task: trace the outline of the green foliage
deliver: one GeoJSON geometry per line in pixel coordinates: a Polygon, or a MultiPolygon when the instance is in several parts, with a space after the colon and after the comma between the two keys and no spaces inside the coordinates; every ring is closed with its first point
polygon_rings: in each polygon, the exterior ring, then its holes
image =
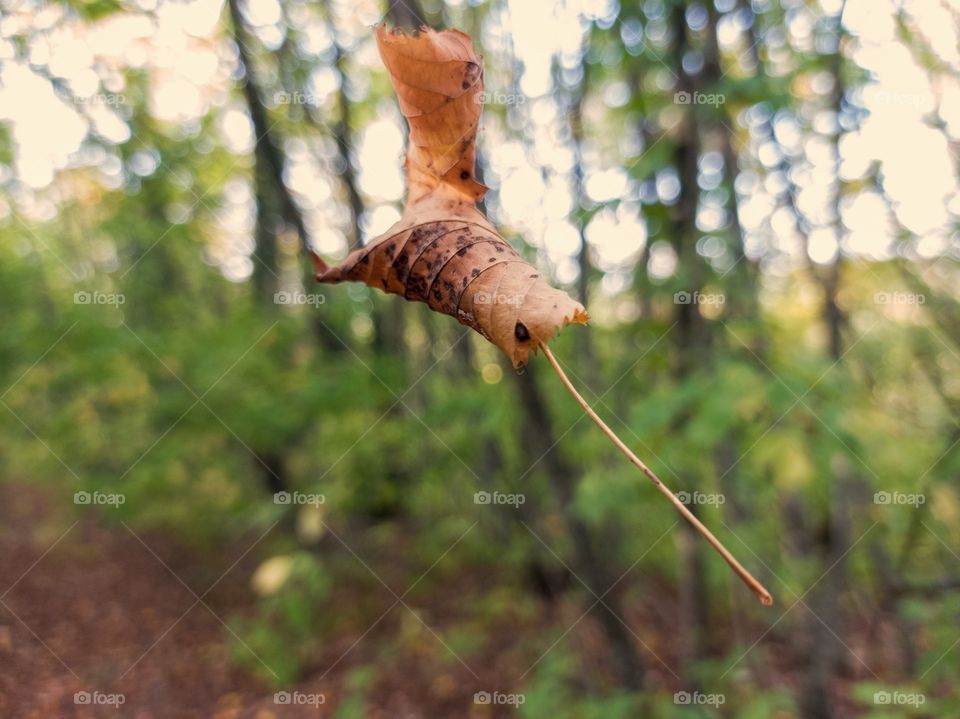
{"type": "Polygon", "coordinates": [[[264,681],[273,683],[278,687],[288,686],[298,680],[304,662],[315,653],[323,631],[331,626],[333,619],[324,611],[333,580],[317,557],[303,552],[296,552],[291,554],[272,557],[261,564],[253,580],[261,596],[253,616],[234,618],[231,624],[232,650],[235,661],[261,677],[264,681]]]}
{"type": "MultiPolygon", "coordinates": [[[[512,676],[524,718],[795,716],[811,590],[835,568],[846,580],[834,601],[853,623],[842,650],[862,654],[875,680],[850,656],[836,691],[869,717],[957,715],[956,592],[903,591],[955,577],[960,528],[956,247],[928,261],[906,228],[884,260],[841,249],[837,299],[842,315],[842,359],[830,354],[823,279],[834,266],[791,256],[792,226],[845,229],[830,213],[811,224],[786,186],[810,167],[801,155],[833,141],[814,126],[826,121],[833,59],[785,30],[810,3],[752,2],[748,22],[708,77],[684,77],[702,92],[726,96],[718,106],[680,106],[673,95],[683,61],[701,61],[710,50],[706,30],[690,31],[678,52],[670,12],[691,3],[655,1],[622,5],[619,18],[583,18],[584,51],[555,58],[551,92],[525,106],[488,107],[482,159],[496,155],[506,141],[540,156],[543,145],[575,156],[586,176],[613,168],[627,180],[622,196],[597,201],[582,188],[556,204],[576,231],[621,208],[643,219],[645,248],[614,269],[597,263],[595,239],[585,257],[594,326],[566,329],[553,345],[598,411],[674,490],[716,497],[697,513],[775,592],[775,614],[760,614],[706,546],[692,559],[674,513],[647,480],[621,459],[537,359],[531,368],[552,426],[535,426],[516,380],[491,346],[450,320],[357,286],[315,287],[261,154],[223,129],[246,109],[227,26],[216,43],[222,93],[202,117],[180,122],[155,116],[156,68],[98,66],[100,85],[121,84],[127,102],[116,113],[131,139],[111,142],[92,125],[80,151],[49,188],[32,189],[15,176],[19,149],[6,125],[0,125],[0,401],[0,480],[39,485],[71,512],[214,551],[263,536],[236,570],[247,593],[229,615],[229,642],[235,666],[278,688],[308,680],[334,647],[357,638],[399,594],[422,619],[381,625],[399,636],[376,647],[392,662],[461,671],[458,659],[512,676]],[[648,692],[625,694],[607,665],[610,643],[592,618],[562,634],[593,600],[580,558],[581,524],[622,595],[628,640],[648,665],[648,692]],[[700,177],[692,214],[655,185],[681,176],[686,151],[723,155],[725,139],[738,162],[711,185],[700,177]],[[773,204],[744,259],[743,205],[763,187],[773,204]],[[692,679],[727,698],[724,707],[677,705],[672,690],[692,679]],[[683,313],[673,293],[698,288],[725,296],[726,305],[683,313]],[[793,122],[805,148],[793,155],[772,148],[775,119],[793,122]],[[917,664],[911,676],[884,643],[903,628],[917,664]],[[523,494],[523,507],[475,504],[478,491],[523,494]],[[833,518],[850,540],[839,560],[823,551],[833,518]],[[678,598],[703,590],[705,626],[695,626],[678,598]],[[273,498],[278,489],[325,497],[317,507],[284,505],[273,498]],[[884,306],[875,296],[895,290],[923,294],[920,306],[884,306]],[[922,707],[878,705],[877,692],[923,694],[922,707]],[[291,290],[324,296],[316,304],[278,305],[271,294],[291,290]],[[549,600],[534,591],[534,568],[559,579],[549,600]],[[704,230],[696,203],[722,208],[725,220],[704,230]],[[682,643],[696,640],[703,655],[681,669],[682,643]],[[654,249],[679,262],[670,272],[652,272],[654,249]],[[650,638],[672,669],[667,673],[637,640],[650,638]],[[549,138],[534,135],[541,115],[556,121],[549,138]],[[560,460],[549,463],[537,441],[545,434],[560,460]],[[249,245],[270,241],[271,265],[249,245]],[[875,499],[920,495],[920,505],[875,499]],[[117,505],[74,498],[122,496],[117,505]],[[516,677],[558,639],[528,676],[516,677]],[[579,104],[581,128],[568,127],[579,104]],[[607,101],[623,85],[624,102],[607,101]]],[[[266,27],[250,49],[264,99],[326,83],[333,89],[316,102],[264,108],[292,174],[316,173],[316,197],[293,193],[316,240],[352,235],[345,169],[359,176],[363,132],[398,115],[359,16],[342,17],[351,3],[284,3],[277,38],[266,27]],[[345,152],[334,134],[348,109],[353,137],[345,152]],[[340,43],[347,73],[333,72],[333,39],[340,43]]],[[[488,86],[501,91],[523,75],[507,44],[506,4],[430,2],[431,15],[472,25],[486,46],[488,86]]],[[[363,717],[391,669],[359,653],[344,660],[334,717],[363,717]]],[[[127,3],[69,1],[62,21],[93,25],[133,10],[127,3]]],[[[566,280],[579,255],[562,257],[505,227],[523,255],[566,280]]],[[[848,52],[843,63],[848,136],[867,77],[848,52]]],[[[873,170],[838,186],[839,206],[869,191],[896,205],[873,170]]],[[[355,176],[365,208],[361,231],[397,200],[365,191],[355,176]]],[[[9,42],[25,63],[36,28],[24,27],[9,42]]],[[[73,90],[37,60],[34,68],[65,100],[73,90]]],[[[818,5],[809,37],[830,35],[818,5]]],[[[487,202],[498,220],[506,204],[495,186],[487,202]]],[[[484,168],[496,186],[508,160],[484,168]]]]}
{"type": "Polygon", "coordinates": [[[561,650],[552,653],[543,660],[524,692],[525,701],[519,708],[518,713],[520,717],[538,718],[543,717],[598,719],[605,718],[618,719],[637,716],[641,699],[622,693],[601,697],[585,696],[576,689],[579,669],[575,657],[561,650]]]}

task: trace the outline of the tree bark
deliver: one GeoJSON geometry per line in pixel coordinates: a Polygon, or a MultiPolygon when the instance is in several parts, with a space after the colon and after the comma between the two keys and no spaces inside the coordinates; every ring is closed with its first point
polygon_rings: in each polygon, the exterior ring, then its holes
{"type": "MultiPolygon", "coordinates": [[[[615,579],[607,567],[602,555],[596,548],[596,538],[585,523],[573,514],[571,506],[574,497],[577,473],[575,469],[556,448],[555,431],[540,388],[531,367],[525,375],[515,375],[525,416],[522,423],[523,445],[532,464],[542,458],[561,507],[562,518],[573,541],[576,572],[587,582],[593,593],[602,596],[613,584],[615,579]]],[[[627,690],[641,690],[644,684],[645,666],[625,625],[619,593],[615,590],[594,606],[592,613],[604,632],[614,661],[620,684],[627,690]]],[[[595,598],[591,595],[586,601],[593,604],[595,598]]]]}

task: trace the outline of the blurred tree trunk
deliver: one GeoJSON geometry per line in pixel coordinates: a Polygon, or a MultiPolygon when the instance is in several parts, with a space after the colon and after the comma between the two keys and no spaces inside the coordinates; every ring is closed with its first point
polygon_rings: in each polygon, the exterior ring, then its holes
{"type": "MultiPolygon", "coordinates": [[[[747,326],[761,328],[752,339],[752,350],[762,359],[766,354],[766,341],[761,320],[760,289],[760,272],[757,263],[748,256],[746,249],[746,237],[740,222],[739,205],[736,183],[740,170],[740,161],[735,133],[730,125],[735,119],[727,116],[727,121],[719,120],[713,126],[721,141],[726,186],[730,195],[730,231],[733,265],[723,276],[725,294],[731,287],[729,302],[731,317],[745,320],[747,326]]],[[[716,86],[724,76],[719,54],[718,15],[713,4],[708,4],[709,15],[706,46],[704,54],[704,76],[710,84],[716,86]]],[[[748,51],[751,56],[751,63],[756,68],[760,67],[754,35],[749,35],[751,46],[748,51]]],[[[746,10],[746,5],[740,0],[738,7],[746,10]]]]}
{"type": "MultiPolygon", "coordinates": [[[[347,249],[352,250],[362,246],[362,224],[365,210],[364,203],[357,185],[356,173],[350,150],[353,146],[352,107],[349,95],[349,75],[346,69],[346,63],[343,50],[335,39],[332,43],[334,54],[334,65],[340,77],[337,95],[339,114],[333,129],[334,138],[337,142],[337,149],[339,161],[339,175],[347,194],[351,220],[350,225],[351,231],[347,249]]],[[[336,37],[336,27],[331,27],[334,37],[336,37]]]]}
{"type": "MultiPolygon", "coordinates": [[[[583,149],[584,135],[583,106],[588,92],[589,68],[585,60],[585,51],[580,53],[581,79],[571,96],[567,116],[574,158],[573,171],[573,184],[574,202],[573,219],[579,235],[580,243],[577,259],[579,273],[576,296],[584,307],[589,307],[589,288],[593,272],[586,235],[585,201],[585,173],[583,165],[583,149]]],[[[590,386],[597,386],[599,379],[591,339],[591,333],[581,333],[576,346],[575,358],[583,376],[590,386]]]]}
{"type": "Polygon", "coordinates": [[[303,216],[284,180],[285,157],[281,142],[276,136],[262,99],[262,94],[254,74],[253,61],[249,48],[253,39],[246,31],[238,0],[228,0],[228,6],[231,14],[233,36],[245,77],[243,89],[255,136],[255,157],[258,173],[256,177],[257,191],[273,195],[280,212],[279,218],[291,224],[297,233],[303,251],[309,251],[310,243],[303,216]]]}
{"type": "MultiPolygon", "coordinates": [[[[267,313],[277,313],[277,306],[272,297],[279,288],[278,240],[284,220],[296,229],[301,249],[308,251],[310,245],[302,215],[284,179],[285,160],[281,142],[275,137],[254,72],[253,59],[249,50],[252,39],[246,31],[238,0],[228,0],[233,36],[244,75],[243,90],[255,135],[254,162],[254,194],[256,203],[254,265],[253,279],[257,302],[267,313]]],[[[289,489],[286,450],[263,447],[254,439],[250,444],[259,465],[262,481],[267,491],[272,494],[289,489]]]]}
{"type": "Polygon", "coordinates": [[[574,219],[581,242],[578,257],[579,274],[576,297],[584,306],[588,306],[589,283],[592,272],[585,232],[586,224],[584,219],[582,202],[585,195],[584,183],[583,150],[584,131],[583,124],[583,106],[587,91],[587,79],[588,69],[584,60],[584,53],[581,53],[580,59],[581,67],[581,80],[572,94],[567,113],[567,119],[573,147],[574,161],[573,167],[574,219]]]}
{"type": "MultiPolygon", "coordinates": [[[[733,265],[720,278],[730,320],[740,320],[752,331],[747,340],[751,345],[751,351],[762,359],[766,356],[765,329],[760,307],[760,273],[756,263],[747,256],[745,235],[740,220],[736,183],[740,170],[739,154],[736,145],[737,140],[731,125],[736,120],[727,115],[726,120],[718,119],[712,125],[712,130],[721,140],[725,184],[729,193],[730,224],[728,233],[733,265]]],[[[749,521],[753,516],[752,506],[736,470],[743,450],[732,436],[733,427],[720,441],[713,454],[720,491],[727,497],[731,518],[734,525],[749,521]]],[[[718,14],[713,4],[708,4],[708,23],[705,33],[703,80],[706,86],[716,88],[724,75],[720,59],[718,28],[718,14]]],[[[736,603],[732,603],[732,620],[739,629],[742,613],[736,603]]],[[[755,45],[749,52],[756,53],[755,45]]]]}
{"type": "MultiPolygon", "coordinates": [[[[787,497],[783,504],[784,523],[793,551],[800,557],[816,556],[825,574],[811,593],[807,603],[810,609],[802,633],[802,652],[805,662],[799,705],[803,719],[831,719],[837,714],[832,695],[833,682],[841,667],[840,647],[845,633],[840,599],[847,584],[845,553],[849,546],[848,517],[850,496],[861,481],[845,467],[831,479],[827,499],[814,508],[798,494],[787,497]]],[[[796,202],[797,190],[791,178],[791,166],[784,151],[779,169],[787,183],[786,203],[794,218],[797,231],[803,239],[805,259],[811,274],[823,295],[822,322],[827,333],[827,356],[842,371],[842,333],[844,318],[837,301],[842,268],[842,252],[839,247],[836,260],[821,273],[811,260],[809,252],[809,224],[796,202]]],[[[844,93],[841,44],[843,7],[837,15],[837,47],[830,59],[829,71],[833,77],[832,108],[837,117],[837,128],[833,140],[837,187],[833,203],[833,225],[839,242],[841,238],[840,205],[842,186],[839,176],[839,143],[841,131],[839,119],[844,93]]],[[[761,71],[763,66],[756,49],[761,41],[755,23],[749,31],[752,61],[761,71]]],[[[766,133],[771,142],[778,144],[771,118],[765,124],[766,133]]]]}
{"type": "MultiPolygon", "coordinates": [[[[642,82],[644,72],[636,61],[629,63],[627,71],[627,83],[630,90],[630,96],[639,99],[642,105],[638,122],[634,130],[640,137],[642,149],[641,153],[647,152],[657,141],[652,135],[649,125],[650,119],[647,113],[642,82]]],[[[652,241],[648,235],[644,243],[643,249],[635,270],[635,279],[634,283],[639,295],[639,318],[642,320],[651,318],[653,293],[649,273],[650,250],[652,241]]]]}
{"type": "MultiPolygon", "coordinates": [[[[813,540],[815,554],[821,558],[826,574],[812,591],[809,600],[810,613],[807,631],[808,650],[805,654],[808,662],[800,704],[805,719],[828,719],[837,715],[832,696],[833,683],[841,668],[841,648],[844,642],[846,621],[842,605],[842,594],[847,585],[847,563],[845,559],[850,540],[847,524],[850,499],[855,484],[862,484],[863,480],[855,475],[844,463],[832,479],[828,501],[823,503],[813,540]]],[[[836,128],[832,141],[836,178],[836,188],[832,204],[834,229],[838,244],[836,258],[824,271],[818,271],[807,254],[811,272],[823,291],[823,321],[827,336],[827,355],[840,371],[845,371],[841,362],[843,355],[842,332],[846,319],[838,303],[838,296],[843,265],[841,207],[843,184],[839,175],[840,159],[839,143],[842,133],[840,118],[845,91],[842,75],[842,25],[843,5],[836,18],[837,47],[835,52],[829,59],[829,70],[833,79],[831,105],[836,117],[836,128]]]]}
{"type": "MultiPolygon", "coordinates": [[[[523,375],[518,375],[509,366],[506,371],[514,377],[520,395],[522,447],[526,465],[530,467],[542,462],[557,500],[564,525],[572,540],[573,570],[599,597],[615,584],[616,578],[604,553],[597,548],[607,545],[607,538],[601,530],[592,530],[573,511],[573,503],[579,474],[576,466],[564,457],[557,446],[558,440],[546,402],[546,394],[537,381],[537,367],[530,366],[523,375]]],[[[620,685],[629,690],[641,690],[645,677],[645,666],[626,624],[619,591],[614,590],[592,608],[591,613],[597,621],[604,635],[620,685]]],[[[530,562],[531,576],[543,595],[552,596],[566,585],[569,579],[563,571],[551,569],[549,560],[536,551],[530,562]]],[[[582,129],[581,105],[586,87],[581,84],[567,115],[572,140],[579,158],[582,129]]],[[[590,271],[585,242],[580,254],[581,280],[577,294],[584,298],[590,271]]],[[[577,175],[573,189],[578,204],[582,192],[582,164],[578,164],[577,175]]],[[[580,217],[573,217],[579,226],[582,238],[583,224],[580,217]]],[[[596,598],[591,594],[585,601],[592,605],[596,598]]]]}
{"type": "MultiPolygon", "coordinates": [[[[696,249],[697,234],[696,215],[699,203],[698,164],[701,149],[700,126],[695,105],[688,105],[677,128],[673,159],[680,183],[680,194],[669,220],[668,234],[678,259],[678,269],[683,291],[689,293],[691,302],[675,302],[676,326],[672,335],[675,355],[674,375],[680,383],[687,380],[708,361],[712,342],[710,330],[693,298],[704,287],[706,268],[696,249]]],[[[693,664],[703,655],[709,628],[707,594],[700,537],[689,523],[683,522],[680,529],[682,538],[679,544],[683,564],[681,594],[681,623],[689,633],[682,644],[682,657],[687,676],[692,676],[693,664]]],[[[684,57],[688,49],[685,7],[678,3],[671,12],[670,21],[674,38],[674,45],[671,65],[679,70],[676,91],[692,94],[701,78],[692,78],[682,71],[684,57]]],[[[686,424],[686,417],[677,418],[677,425],[686,424]]]]}
{"type": "MultiPolygon", "coordinates": [[[[520,430],[527,461],[530,466],[542,460],[557,496],[563,521],[572,540],[575,571],[597,596],[602,596],[616,581],[604,554],[597,547],[598,538],[572,510],[578,475],[576,469],[558,450],[555,430],[544,397],[532,367],[523,375],[513,374],[517,383],[524,415],[520,430]]],[[[615,589],[592,608],[592,613],[602,628],[612,655],[620,684],[627,690],[641,690],[644,683],[645,669],[626,624],[619,591],[615,589]]],[[[587,603],[594,604],[595,596],[586,597],[587,603]]]]}

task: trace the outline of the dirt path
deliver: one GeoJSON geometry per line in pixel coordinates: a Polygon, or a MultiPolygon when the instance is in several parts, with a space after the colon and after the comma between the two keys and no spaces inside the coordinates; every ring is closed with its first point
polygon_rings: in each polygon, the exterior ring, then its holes
{"type": "MultiPolygon", "coordinates": [[[[470,661],[477,671],[451,660],[433,629],[458,621],[447,596],[431,597],[416,607],[431,623],[430,631],[403,607],[395,607],[354,647],[364,628],[345,621],[341,635],[329,638],[303,682],[287,689],[307,695],[322,693],[328,700],[324,706],[278,706],[274,701],[275,688],[236,667],[229,654],[237,648],[222,620],[251,610],[254,599],[247,581],[257,561],[254,551],[235,564],[256,537],[220,552],[200,553],[163,537],[135,533],[118,522],[103,523],[94,512],[78,514],[47,491],[27,484],[0,484],[0,717],[48,719],[58,717],[269,719],[273,717],[390,717],[395,719],[445,716],[512,717],[510,710],[473,706],[472,694],[479,689],[500,686],[520,672],[510,671],[510,652],[493,646],[492,655],[470,661]],[[351,677],[360,666],[377,666],[375,677],[367,689],[351,698],[351,677]],[[90,697],[88,705],[74,700],[77,692],[90,697]],[[414,634],[412,641],[396,641],[414,634]]],[[[332,605],[388,608],[394,601],[387,589],[372,583],[341,589],[332,605]]],[[[480,586],[451,588],[451,593],[482,590],[480,586]]]]}

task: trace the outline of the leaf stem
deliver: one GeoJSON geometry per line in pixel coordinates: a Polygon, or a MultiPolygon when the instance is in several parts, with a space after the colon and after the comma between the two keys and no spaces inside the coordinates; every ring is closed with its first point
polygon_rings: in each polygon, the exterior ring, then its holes
{"type": "Polygon", "coordinates": [[[723,558],[740,579],[749,587],[764,605],[771,606],[773,602],[771,595],[757,579],[745,568],[740,563],[699,519],[677,497],[656,475],[643,461],[639,459],[598,415],[575,388],[546,344],[541,342],[540,347],[564,385],[590,417],[630,461],[645,475],[650,479],[658,490],[671,501],[676,508],[706,539],[723,558]]]}

